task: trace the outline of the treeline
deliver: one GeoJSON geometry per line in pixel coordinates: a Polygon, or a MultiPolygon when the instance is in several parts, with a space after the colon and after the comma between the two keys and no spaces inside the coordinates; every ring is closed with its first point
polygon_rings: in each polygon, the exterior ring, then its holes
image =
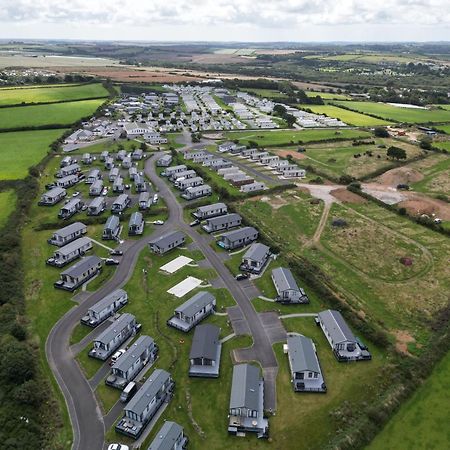
{"type": "Polygon", "coordinates": [[[95,80],[95,77],[91,75],[84,75],[76,73],[72,74],[67,74],[63,76],[51,75],[47,77],[39,76],[31,76],[21,77],[9,75],[6,71],[2,71],[4,72],[0,72],[0,80],[4,83],[1,83],[5,86],[20,86],[31,85],[69,83],[80,83],[91,82],[95,80]]]}

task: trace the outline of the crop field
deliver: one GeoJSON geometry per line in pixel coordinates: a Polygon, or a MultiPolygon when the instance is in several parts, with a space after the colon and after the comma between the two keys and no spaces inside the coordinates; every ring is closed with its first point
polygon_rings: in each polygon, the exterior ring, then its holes
{"type": "Polygon", "coordinates": [[[17,89],[13,88],[1,90],[0,97],[0,105],[17,105],[23,103],[45,103],[85,99],[93,98],[108,97],[109,93],[100,83],[93,83],[84,85],[72,86],[58,85],[46,87],[22,88],[17,89]]]}
{"type": "Polygon", "coordinates": [[[303,143],[328,140],[340,140],[362,138],[366,138],[370,136],[368,132],[357,130],[352,130],[320,129],[315,130],[293,130],[259,131],[249,131],[229,132],[225,133],[227,139],[232,140],[238,139],[242,145],[251,142],[255,142],[260,146],[265,147],[303,143]]]}
{"type": "Polygon", "coordinates": [[[298,153],[295,147],[291,149],[288,148],[276,150],[275,153],[281,156],[286,156],[290,155],[295,159],[303,166],[311,166],[318,170],[319,172],[332,177],[338,177],[345,174],[358,178],[368,175],[384,167],[389,168],[394,162],[386,157],[386,148],[378,148],[378,146],[383,144],[387,146],[394,145],[406,149],[408,160],[421,154],[421,150],[416,146],[407,143],[385,139],[376,139],[376,144],[372,145],[357,146],[345,145],[341,143],[336,143],[312,144],[306,146],[306,152],[298,153]],[[355,159],[354,155],[361,155],[355,159]],[[365,154],[366,150],[371,153],[365,154]]]}
{"type": "Polygon", "coordinates": [[[324,114],[329,117],[336,118],[350,125],[359,126],[376,126],[387,125],[391,123],[387,121],[379,119],[359,113],[352,111],[346,110],[333,105],[297,105],[303,109],[309,109],[313,112],[317,114],[324,114]]]}
{"type": "Polygon", "coordinates": [[[101,99],[89,100],[63,103],[59,103],[52,105],[36,105],[20,107],[0,108],[0,127],[4,130],[19,128],[58,125],[69,125],[84,117],[91,115],[105,101],[101,99]]]}
{"type": "Polygon", "coordinates": [[[0,133],[0,180],[24,178],[28,173],[28,169],[42,160],[49,150],[49,145],[65,132],[64,128],[55,130],[43,130],[18,132],[0,133]]]}
{"type": "Polygon", "coordinates": [[[448,387],[450,383],[450,352],[434,369],[431,375],[406,403],[402,405],[396,414],[366,450],[395,450],[401,448],[415,450],[442,449],[447,448],[450,441],[450,431],[448,425],[450,421],[450,409],[448,405],[448,387]]]}
{"type": "Polygon", "coordinates": [[[308,91],[304,91],[308,97],[316,97],[318,94],[322,99],[327,100],[349,100],[352,98],[351,97],[345,94],[341,94],[329,92],[308,91]]]}
{"type": "Polygon", "coordinates": [[[450,121],[450,111],[439,109],[423,109],[398,107],[382,103],[358,101],[337,101],[333,102],[338,106],[341,105],[358,112],[372,114],[383,118],[383,119],[409,123],[421,123],[444,122],[450,121]]]}
{"type": "Polygon", "coordinates": [[[16,206],[16,194],[14,190],[0,191],[0,231],[4,227],[10,215],[14,210],[16,206]]]}

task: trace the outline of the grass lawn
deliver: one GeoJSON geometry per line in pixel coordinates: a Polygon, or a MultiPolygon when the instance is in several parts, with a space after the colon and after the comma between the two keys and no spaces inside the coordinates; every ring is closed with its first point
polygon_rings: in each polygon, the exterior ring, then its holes
{"type": "Polygon", "coordinates": [[[435,126],[436,129],[441,131],[447,134],[450,134],[450,125],[438,125],[440,126],[435,126]]]}
{"type": "Polygon", "coordinates": [[[306,91],[305,92],[308,97],[313,97],[320,96],[322,99],[327,100],[332,100],[330,99],[337,100],[350,100],[351,98],[350,96],[343,94],[334,93],[326,92],[306,91]]]}
{"type": "Polygon", "coordinates": [[[81,367],[87,379],[92,378],[101,367],[105,362],[95,358],[93,358],[88,356],[88,352],[92,349],[92,344],[90,343],[75,357],[81,367]]]}
{"type": "Polygon", "coordinates": [[[93,331],[93,328],[87,326],[80,323],[75,326],[70,339],[70,345],[72,345],[78,343],[92,331],[93,331]]]}
{"type": "Polygon", "coordinates": [[[121,391],[120,390],[107,385],[102,381],[97,387],[95,391],[96,395],[100,402],[104,414],[108,413],[115,404],[119,399],[121,391]]]}
{"type": "Polygon", "coordinates": [[[68,86],[61,85],[44,87],[39,87],[27,89],[5,89],[1,91],[0,100],[0,105],[16,105],[24,103],[56,102],[61,101],[65,101],[94,98],[106,97],[110,96],[108,92],[100,83],[93,83],[75,86],[74,85],[68,86]]]}
{"type": "Polygon", "coordinates": [[[379,388],[383,381],[382,367],[386,365],[388,361],[387,356],[371,345],[369,346],[373,356],[372,362],[358,362],[346,364],[337,362],[323,333],[311,317],[297,318],[283,319],[283,323],[287,331],[300,333],[311,338],[315,343],[321,367],[328,390],[326,394],[308,393],[295,393],[290,382],[290,374],[287,356],[283,353],[282,344],[278,344],[274,346],[279,365],[279,370],[277,378],[277,414],[270,419],[271,434],[275,444],[275,448],[310,449],[326,448],[329,440],[334,437],[344,423],[340,422],[339,415],[335,414],[338,410],[346,405],[354,411],[358,411],[359,406],[376,398],[379,388]],[[295,412],[301,411],[301,421],[295,412]],[[300,442],[298,436],[302,436],[300,442]]]}
{"type": "Polygon", "coordinates": [[[443,122],[450,121],[450,111],[439,109],[432,109],[428,110],[424,109],[398,107],[387,104],[375,102],[353,101],[337,101],[333,102],[338,106],[341,105],[349,108],[355,111],[372,114],[381,117],[385,119],[399,122],[416,123],[443,122]]]}
{"type": "MultiPolygon", "coordinates": [[[[119,142],[110,140],[107,141],[99,142],[81,149],[92,154],[98,154],[106,150],[112,153],[117,153],[119,150],[119,146],[123,146],[125,150],[130,151],[134,149],[140,147],[140,143],[134,140],[120,140],[119,142]]],[[[101,164],[101,168],[105,168],[102,162],[101,164]]]]}
{"type": "Polygon", "coordinates": [[[450,141],[443,141],[441,142],[437,142],[433,143],[433,146],[438,148],[441,149],[448,150],[446,151],[450,152],[450,141]]]}
{"type": "Polygon", "coordinates": [[[18,132],[0,133],[0,180],[24,178],[28,173],[28,169],[42,160],[49,150],[49,145],[62,135],[65,130],[59,129],[57,130],[46,130],[18,132]]]}
{"type": "Polygon", "coordinates": [[[312,142],[325,140],[342,139],[366,138],[371,136],[368,132],[357,130],[318,129],[316,130],[285,130],[263,131],[250,131],[228,132],[225,135],[227,140],[234,140],[238,139],[240,143],[245,145],[252,141],[257,142],[259,146],[266,147],[291,144],[312,142]]]}
{"type": "Polygon", "coordinates": [[[297,105],[302,109],[310,109],[313,113],[320,114],[324,114],[329,117],[336,118],[340,120],[349,125],[360,126],[374,126],[387,125],[392,122],[390,122],[376,118],[352,111],[346,110],[333,105],[314,105],[305,104],[301,105],[297,105]]]}
{"type": "Polygon", "coordinates": [[[395,450],[399,449],[416,450],[442,449],[447,448],[450,441],[450,430],[448,426],[450,422],[450,409],[448,405],[448,387],[450,383],[450,352],[444,358],[434,369],[431,375],[406,403],[402,405],[396,415],[391,419],[383,430],[367,448],[369,450],[395,450]]]}
{"type": "Polygon", "coordinates": [[[0,127],[5,130],[22,127],[61,125],[69,125],[81,118],[90,116],[105,101],[100,98],[95,100],[90,100],[62,103],[47,105],[35,105],[22,107],[0,108],[0,127]]]}
{"type": "Polygon", "coordinates": [[[273,98],[275,99],[286,98],[285,94],[277,90],[273,89],[264,89],[250,88],[242,89],[242,90],[251,93],[249,94],[254,94],[260,97],[273,98]]]}
{"type": "Polygon", "coordinates": [[[15,191],[11,189],[11,190],[0,191],[0,229],[2,229],[6,223],[11,213],[15,210],[17,197],[15,191]]]}

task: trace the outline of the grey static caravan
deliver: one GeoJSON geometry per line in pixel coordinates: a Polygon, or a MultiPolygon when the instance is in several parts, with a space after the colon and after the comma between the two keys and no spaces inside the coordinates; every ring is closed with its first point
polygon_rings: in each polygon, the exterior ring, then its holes
{"type": "Polygon", "coordinates": [[[104,187],[103,182],[103,180],[98,179],[92,184],[91,185],[89,191],[89,196],[100,196],[102,193],[104,187]]]}
{"type": "Polygon", "coordinates": [[[82,163],[86,165],[88,165],[92,164],[93,160],[93,158],[90,153],[84,153],[82,157],[82,163]]]}
{"type": "Polygon", "coordinates": [[[106,170],[110,170],[110,169],[114,168],[114,159],[112,157],[108,156],[105,160],[104,162],[104,166],[106,170]]]}
{"type": "Polygon", "coordinates": [[[287,160],[285,159],[279,159],[270,163],[269,164],[270,167],[274,169],[288,165],[292,164],[287,160]]]}
{"type": "Polygon", "coordinates": [[[176,173],[171,176],[170,179],[175,182],[180,179],[184,179],[193,178],[197,176],[196,171],[194,170],[187,170],[185,171],[176,173]]]}
{"type": "Polygon", "coordinates": [[[86,234],[87,230],[87,226],[80,222],[76,222],[58,230],[55,231],[50,239],[48,239],[48,243],[56,246],[61,247],[78,238],[86,234]]]}
{"type": "Polygon", "coordinates": [[[54,287],[72,292],[100,272],[102,265],[102,260],[96,256],[88,256],[61,273],[60,280],[54,283],[54,287]]]}
{"type": "Polygon", "coordinates": [[[182,197],[187,200],[191,200],[203,197],[212,195],[212,189],[209,185],[205,184],[203,185],[192,187],[188,187],[181,196],[182,197]]]}
{"type": "Polygon", "coordinates": [[[115,240],[119,237],[121,227],[120,226],[120,222],[118,216],[112,215],[107,220],[104,226],[102,235],[102,239],[105,240],[115,240]]]}
{"type": "Polygon", "coordinates": [[[202,220],[222,215],[227,214],[228,210],[226,203],[216,203],[199,207],[191,214],[195,217],[200,220],[202,220]]]}
{"type": "Polygon", "coordinates": [[[236,187],[240,187],[246,185],[252,184],[255,182],[254,178],[246,174],[237,174],[231,178],[229,180],[232,185],[236,187]]]}
{"type": "Polygon", "coordinates": [[[182,450],[186,448],[188,444],[188,438],[184,435],[184,431],[182,427],[178,424],[172,421],[166,421],[158,432],[156,436],[150,445],[147,450],[182,450]]]}
{"type": "Polygon", "coordinates": [[[119,176],[115,178],[112,189],[114,193],[123,193],[125,189],[124,183],[122,178],[119,176]]]}
{"type": "Polygon", "coordinates": [[[108,177],[109,181],[112,182],[119,176],[120,176],[120,173],[119,168],[115,167],[112,167],[110,171],[108,177]]]}
{"type": "Polygon", "coordinates": [[[266,185],[264,183],[260,182],[252,182],[254,183],[242,185],[240,188],[240,191],[244,193],[252,192],[257,191],[265,190],[266,189],[266,185]]]}
{"type": "Polygon", "coordinates": [[[91,216],[95,216],[99,215],[105,211],[106,209],[106,200],[102,197],[95,197],[91,202],[88,207],[87,211],[87,215],[91,216]]]}
{"type": "Polygon", "coordinates": [[[102,151],[100,157],[100,161],[105,162],[106,160],[109,156],[109,152],[107,151],[102,151]]]}
{"type": "Polygon", "coordinates": [[[140,149],[136,149],[133,151],[131,156],[133,160],[140,160],[142,159],[144,154],[143,150],[139,148],[140,149]]]}
{"type": "Polygon", "coordinates": [[[196,325],[189,356],[190,363],[189,376],[196,377],[217,378],[219,375],[221,351],[222,344],[219,337],[220,333],[220,329],[218,326],[210,324],[205,324],[201,325],[196,325]]]}
{"type": "Polygon", "coordinates": [[[128,169],[133,165],[131,157],[127,156],[128,157],[123,158],[122,163],[122,168],[127,169],[128,169]]]}
{"type": "Polygon", "coordinates": [[[69,175],[69,176],[61,178],[56,181],[56,185],[59,187],[64,188],[68,188],[78,183],[79,179],[77,175],[69,175]]]}
{"type": "Polygon", "coordinates": [[[206,161],[208,161],[214,159],[214,155],[204,152],[202,154],[198,156],[193,158],[193,162],[196,163],[203,163],[206,161]]]}
{"type": "Polygon", "coordinates": [[[174,316],[167,321],[168,325],[184,332],[188,332],[197,324],[209,315],[214,314],[216,303],[216,298],[211,293],[204,291],[200,291],[184,303],[175,309],[174,316]]]}
{"type": "Polygon", "coordinates": [[[256,153],[258,153],[258,150],[255,148],[251,148],[253,149],[247,149],[242,151],[241,154],[242,156],[246,158],[250,158],[256,153]]]}
{"type": "Polygon", "coordinates": [[[67,220],[68,219],[81,210],[84,204],[79,198],[73,198],[61,208],[57,216],[61,219],[67,220]]]}
{"type": "Polygon", "coordinates": [[[63,168],[71,165],[75,163],[76,163],[76,159],[75,161],[71,156],[66,156],[61,160],[60,164],[60,168],[63,168]]]}
{"type": "Polygon", "coordinates": [[[219,160],[212,160],[212,162],[210,166],[209,166],[211,170],[217,171],[220,169],[229,168],[233,165],[231,161],[226,160],[222,159],[217,159],[219,160]]]}
{"type": "Polygon", "coordinates": [[[231,250],[243,247],[255,241],[258,237],[258,232],[255,228],[251,227],[244,227],[239,229],[227,232],[218,237],[217,243],[219,246],[227,250],[231,250]]]}
{"type": "Polygon", "coordinates": [[[81,169],[79,165],[80,164],[74,163],[76,164],[71,164],[65,167],[62,167],[58,172],[56,176],[59,178],[62,178],[71,175],[77,174],[81,169]]]}
{"type": "Polygon", "coordinates": [[[309,303],[308,297],[303,289],[298,287],[297,283],[290,269],[280,267],[272,270],[271,277],[277,292],[277,296],[276,300],[282,303],[309,303]]]}
{"type": "Polygon", "coordinates": [[[279,160],[279,157],[274,155],[270,155],[270,154],[261,158],[260,157],[260,162],[265,165],[269,165],[279,160]]]}
{"type": "Polygon", "coordinates": [[[42,194],[40,201],[39,200],[38,205],[45,206],[51,206],[56,204],[66,197],[67,194],[65,189],[60,187],[55,187],[50,190],[42,194]]]}
{"type": "Polygon", "coordinates": [[[145,222],[144,221],[142,213],[138,212],[134,212],[131,216],[129,221],[128,232],[129,235],[139,235],[143,234],[145,222]]]}
{"type": "Polygon", "coordinates": [[[143,432],[146,426],[156,414],[162,405],[169,402],[173,395],[175,384],[170,374],[164,370],[160,369],[156,369],[148,378],[131,400],[127,403],[124,409],[124,415],[115,426],[116,431],[136,440],[143,432]]]}
{"type": "Polygon", "coordinates": [[[93,245],[91,239],[87,237],[82,237],[69,243],[55,251],[52,257],[47,260],[47,264],[57,267],[62,267],[66,265],[72,261],[84,255],[88,250],[92,249],[93,245]]]}
{"type": "Polygon", "coordinates": [[[138,171],[136,167],[130,167],[129,172],[128,170],[129,177],[131,181],[134,181],[135,177],[138,175],[138,171]]]}
{"type": "Polygon", "coordinates": [[[229,150],[229,153],[234,154],[239,154],[243,152],[247,148],[244,146],[236,146],[229,150]]]}
{"type": "Polygon", "coordinates": [[[92,184],[96,181],[102,178],[102,175],[99,169],[92,169],[87,176],[85,182],[87,184],[92,184]]]}
{"type": "Polygon", "coordinates": [[[240,270],[251,273],[257,274],[261,273],[262,270],[268,261],[271,254],[269,247],[263,244],[259,243],[253,243],[243,256],[241,265],[240,266],[240,270]]]}
{"type": "Polygon", "coordinates": [[[127,152],[124,150],[120,150],[116,155],[116,160],[120,161],[124,161],[122,160],[127,157],[127,152]]]}
{"type": "Polygon", "coordinates": [[[287,165],[279,166],[278,165],[277,170],[282,174],[287,171],[294,170],[298,169],[298,166],[295,164],[285,164],[287,165]]]}
{"type": "Polygon", "coordinates": [[[266,156],[269,156],[269,153],[267,152],[258,152],[258,151],[251,155],[251,159],[254,160],[258,161],[262,158],[266,156]]]}
{"type": "Polygon", "coordinates": [[[111,211],[114,213],[121,213],[130,205],[131,201],[128,195],[126,194],[120,194],[114,201],[111,207],[111,211]]]}
{"type": "Polygon", "coordinates": [[[185,240],[185,234],[179,231],[174,231],[166,234],[160,237],[149,242],[150,249],[155,253],[160,254],[164,254],[171,250],[184,244],[185,240]]]}
{"type": "Polygon", "coordinates": [[[171,164],[173,159],[171,155],[164,155],[156,161],[156,166],[161,167],[167,167],[171,164]]]}
{"type": "Polygon", "coordinates": [[[205,155],[209,155],[203,150],[194,150],[190,151],[187,151],[183,153],[183,155],[184,159],[189,160],[195,160],[195,159],[203,157],[205,155]]]}
{"type": "Polygon", "coordinates": [[[113,352],[129,338],[135,334],[137,325],[135,316],[129,313],[124,313],[98,336],[93,341],[94,345],[92,350],[89,352],[89,356],[104,361],[113,354],[113,352]]]}
{"type": "Polygon", "coordinates": [[[245,176],[246,174],[245,172],[239,169],[236,169],[234,170],[224,174],[223,175],[224,180],[230,180],[238,176],[245,176]]]}
{"type": "Polygon", "coordinates": [[[144,192],[148,191],[148,184],[145,180],[143,176],[137,175],[136,175],[134,179],[136,193],[144,192]]]}
{"type": "Polygon", "coordinates": [[[107,319],[128,303],[128,297],[127,292],[122,289],[117,289],[89,308],[86,315],[81,320],[82,324],[92,327],[96,327],[107,319]]]}
{"type": "Polygon", "coordinates": [[[231,167],[219,169],[218,172],[219,175],[223,176],[227,174],[239,172],[240,170],[239,168],[235,166],[231,166],[231,167]]]}
{"type": "Polygon", "coordinates": [[[192,178],[182,179],[175,182],[175,186],[179,189],[183,191],[190,187],[200,186],[204,184],[203,178],[198,176],[192,178]]]}
{"type": "Polygon", "coordinates": [[[202,226],[205,231],[209,233],[230,229],[241,225],[242,219],[240,215],[235,213],[231,213],[233,214],[228,214],[216,217],[206,219],[206,224],[202,226]]]}
{"type": "Polygon", "coordinates": [[[105,384],[123,390],[129,382],[133,381],[139,373],[147,364],[151,364],[156,360],[158,353],[158,347],[150,336],[143,335],[139,337],[111,367],[111,374],[105,379],[105,384]]]}
{"type": "Polygon", "coordinates": [[[161,175],[166,176],[170,178],[173,175],[180,172],[186,171],[187,169],[186,165],[179,165],[175,166],[167,167],[161,174],[161,175]]]}
{"type": "Polygon", "coordinates": [[[138,206],[139,210],[146,210],[150,208],[152,204],[152,198],[148,192],[142,192],[139,197],[138,202],[138,206]]]}
{"type": "Polygon", "coordinates": [[[306,170],[299,168],[295,169],[294,169],[283,171],[283,176],[287,178],[304,178],[306,175],[306,170]]]}
{"type": "Polygon", "coordinates": [[[218,151],[221,153],[228,152],[234,148],[237,147],[237,144],[233,142],[227,142],[220,144],[218,147],[218,151]]]}

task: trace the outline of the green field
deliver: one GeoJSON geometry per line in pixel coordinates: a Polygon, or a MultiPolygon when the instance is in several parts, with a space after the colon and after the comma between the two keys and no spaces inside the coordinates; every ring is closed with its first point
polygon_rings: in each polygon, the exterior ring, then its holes
{"type": "Polygon", "coordinates": [[[279,99],[280,98],[286,98],[285,94],[277,90],[273,89],[263,89],[251,88],[247,88],[245,89],[241,89],[252,94],[262,97],[279,99]]]}
{"type": "Polygon", "coordinates": [[[94,83],[76,86],[68,86],[60,85],[49,87],[38,87],[26,89],[22,88],[16,89],[2,89],[0,96],[0,105],[16,105],[24,103],[44,103],[94,98],[108,97],[109,93],[100,83],[94,83]]]}
{"type": "Polygon", "coordinates": [[[65,129],[58,129],[56,130],[45,130],[18,132],[0,133],[0,180],[24,178],[28,173],[28,169],[42,160],[49,150],[49,145],[64,133],[65,129]]]}
{"type": "Polygon", "coordinates": [[[382,103],[358,101],[337,101],[333,103],[338,106],[341,105],[358,112],[372,114],[387,120],[410,123],[421,123],[444,122],[450,121],[450,111],[439,109],[432,109],[428,110],[422,109],[397,107],[382,103]]]}
{"type": "Polygon", "coordinates": [[[6,223],[10,215],[14,210],[16,206],[16,194],[14,190],[0,191],[0,229],[2,229],[6,223]]]}
{"type": "Polygon", "coordinates": [[[320,96],[322,99],[327,100],[332,100],[330,99],[337,100],[350,100],[351,98],[350,96],[343,94],[334,93],[326,92],[306,91],[305,92],[308,97],[313,97],[320,96]]]}
{"type": "Polygon", "coordinates": [[[434,141],[433,146],[439,148],[439,149],[448,150],[446,151],[450,152],[450,141],[445,141],[441,142],[435,142],[434,141]]]}
{"type": "Polygon", "coordinates": [[[303,109],[309,109],[313,112],[317,114],[324,114],[330,117],[339,119],[345,123],[349,125],[360,126],[375,126],[388,125],[390,122],[362,114],[352,111],[346,110],[333,105],[308,105],[304,104],[297,106],[303,109]]]}
{"type": "Polygon", "coordinates": [[[406,403],[402,405],[396,415],[391,419],[383,430],[367,448],[367,450],[395,450],[399,449],[412,450],[418,450],[443,449],[448,448],[450,440],[450,410],[448,402],[448,388],[450,384],[450,352],[444,358],[434,369],[431,375],[406,403]]]}
{"type": "Polygon", "coordinates": [[[247,144],[251,141],[255,142],[260,146],[268,147],[273,146],[294,144],[328,140],[338,140],[362,138],[366,138],[371,136],[368,132],[357,130],[316,129],[318,130],[287,130],[265,131],[250,131],[228,132],[225,134],[227,139],[232,140],[238,140],[243,144],[247,144]]]}
{"type": "Polygon", "coordinates": [[[447,134],[450,134],[450,125],[444,125],[442,126],[435,126],[436,129],[443,132],[447,134]]]}
{"type": "Polygon", "coordinates": [[[20,107],[0,108],[0,128],[4,130],[19,128],[44,126],[59,125],[69,125],[82,118],[89,116],[94,113],[97,108],[105,101],[99,98],[94,100],[89,100],[63,103],[59,103],[51,105],[36,105],[20,107]]]}

